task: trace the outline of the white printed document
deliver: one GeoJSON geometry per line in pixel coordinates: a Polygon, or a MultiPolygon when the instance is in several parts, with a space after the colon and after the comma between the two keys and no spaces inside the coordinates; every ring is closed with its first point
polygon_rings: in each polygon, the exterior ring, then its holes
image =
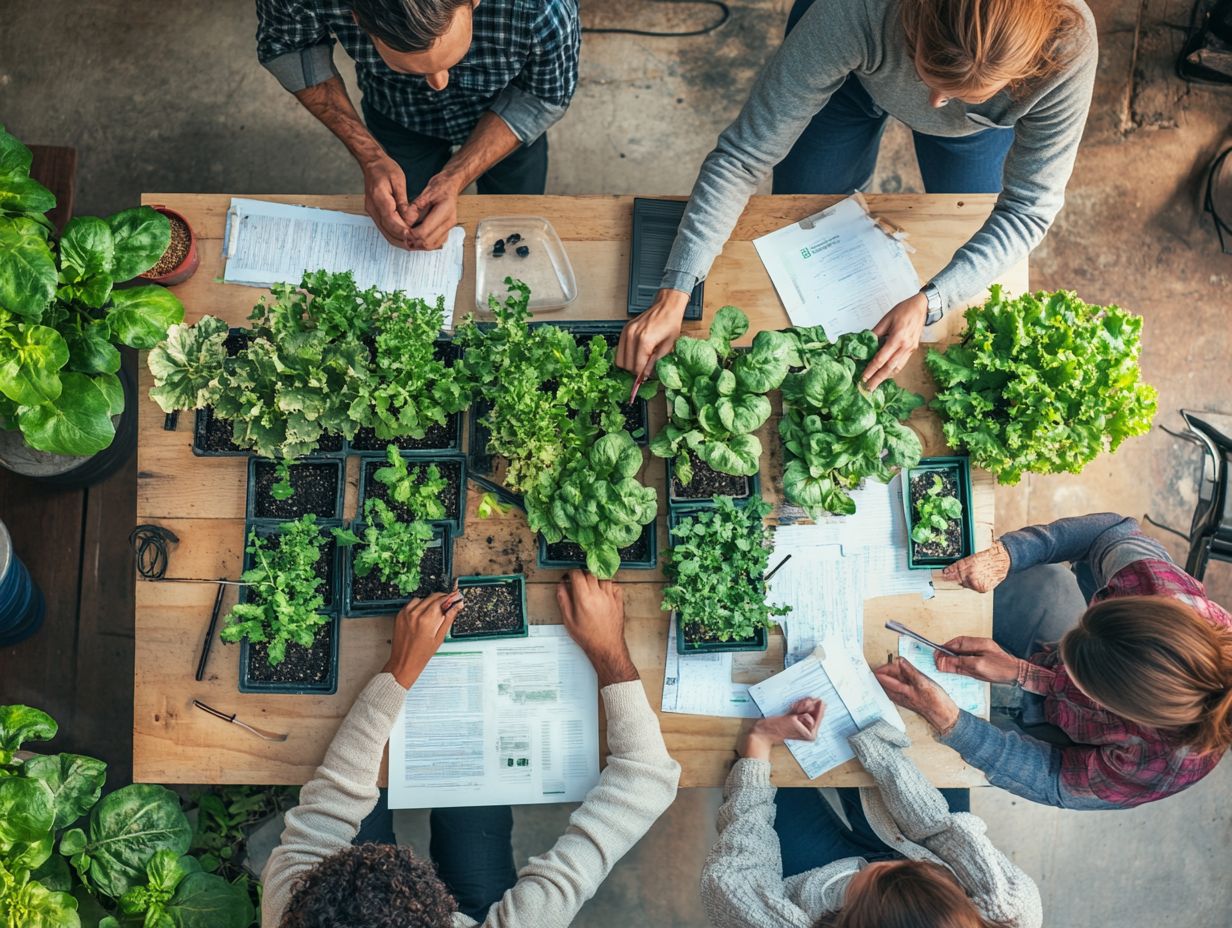
{"type": "Polygon", "coordinates": [[[352,271],[359,288],[377,287],[432,302],[443,295],[446,309],[445,326],[451,326],[456,293],[462,274],[465,231],[460,225],[452,229],[444,247],[434,251],[410,251],[389,245],[369,216],[235,197],[228,211],[223,253],[226,263],[223,282],[263,287],[279,282],[299,283],[304,272],[322,269],[333,272],[352,271]]]}
{"type": "Polygon", "coordinates": [[[871,328],[895,305],[918,292],[921,284],[902,238],[891,234],[869,214],[862,197],[857,194],[797,223],[754,240],[754,244],[794,326],[822,325],[830,338],[871,328]]]}
{"type": "Polygon", "coordinates": [[[532,626],[528,638],[444,643],[409,692],[391,733],[389,745],[389,808],[426,808],[581,801],[599,781],[598,691],[596,674],[586,656],[560,625],[532,626]]]}
{"type": "Polygon", "coordinates": [[[903,720],[862,657],[841,650],[820,648],[814,655],[799,661],[778,674],[750,688],[750,693],[764,717],[786,714],[800,698],[818,697],[826,704],[824,714],[815,742],[787,740],[786,745],[810,779],[814,779],[855,757],[847,738],[881,718],[905,732],[903,720]]]}
{"type": "Polygon", "coordinates": [[[776,532],[773,558],[776,562],[789,553],[792,557],[768,582],[766,602],[791,606],[792,611],[779,619],[786,639],[785,664],[789,666],[809,656],[821,645],[829,650],[842,649],[858,654],[863,652],[865,581],[865,560],[861,557],[844,557],[838,545],[791,545],[783,542],[776,532]]]}
{"type": "Polygon", "coordinates": [[[680,654],[676,650],[676,616],[674,612],[670,618],[661,711],[674,713],[749,718],[757,718],[761,715],[749,694],[749,685],[733,682],[733,652],[680,654]]]}
{"type": "Polygon", "coordinates": [[[960,709],[982,718],[987,718],[987,684],[971,677],[939,670],[935,662],[936,651],[906,636],[899,636],[898,650],[901,657],[935,682],[949,695],[960,709]]]}

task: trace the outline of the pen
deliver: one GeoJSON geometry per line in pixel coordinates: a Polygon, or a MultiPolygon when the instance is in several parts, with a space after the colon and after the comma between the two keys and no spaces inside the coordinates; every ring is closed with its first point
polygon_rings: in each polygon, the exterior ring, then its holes
{"type": "Polygon", "coordinates": [[[934,642],[907,627],[901,623],[895,620],[890,620],[885,623],[886,628],[911,638],[926,646],[949,656],[958,657],[957,653],[944,646],[934,642]]]}
{"type": "Polygon", "coordinates": [[[220,581],[218,587],[211,617],[204,640],[195,676],[196,681],[203,680],[206,665],[211,649],[213,639],[216,632],[223,596],[228,584],[220,581]]]}

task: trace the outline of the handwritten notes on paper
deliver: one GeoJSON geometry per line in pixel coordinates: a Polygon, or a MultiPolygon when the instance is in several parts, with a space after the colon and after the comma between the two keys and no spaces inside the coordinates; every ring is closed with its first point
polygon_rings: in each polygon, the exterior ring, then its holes
{"type": "Polygon", "coordinates": [[[793,610],[781,619],[787,646],[785,662],[788,667],[813,653],[817,647],[842,648],[856,654],[863,654],[863,623],[865,593],[864,560],[859,557],[843,557],[841,548],[836,545],[815,546],[786,544],[776,540],[775,559],[790,554],[793,559],[769,581],[767,596],[769,602],[790,605],[793,610]]]}
{"type": "Polygon", "coordinates": [[[935,664],[936,651],[906,636],[900,636],[898,645],[899,655],[939,685],[954,701],[959,708],[979,717],[986,717],[986,702],[987,684],[968,676],[940,671],[935,664]]]}
{"type": "Polygon", "coordinates": [[[733,682],[733,656],[732,652],[679,654],[676,649],[676,617],[673,612],[670,621],[661,709],[665,712],[714,716],[757,718],[759,713],[748,692],[750,685],[733,682]]]}

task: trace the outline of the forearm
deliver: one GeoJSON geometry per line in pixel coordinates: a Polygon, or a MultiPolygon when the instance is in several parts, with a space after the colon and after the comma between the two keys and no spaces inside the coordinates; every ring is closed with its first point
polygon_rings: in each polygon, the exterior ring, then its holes
{"type": "Polygon", "coordinates": [[[459,193],[520,146],[519,140],[507,123],[495,113],[487,112],[480,118],[470,136],[445,165],[439,176],[448,179],[459,193]]]}
{"type": "Polygon", "coordinates": [[[1112,513],[1097,513],[1083,516],[1060,519],[1048,524],[1031,526],[1003,535],[999,539],[1009,552],[1011,572],[1018,572],[1042,564],[1067,562],[1072,563],[1088,563],[1096,575],[1098,585],[1102,586],[1113,573],[1134,560],[1150,557],[1168,559],[1167,553],[1157,543],[1140,534],[1137,521],[1112,513]]]}
{"type": "Polygon", "coordinates": [[[320,121],[338,138],[357,161],[362,165],[387,156],[383,149],[366,127],[350,100],[345,86],[340,77],[334,76],[320,83],[297,91],[295,95],[302,105],[320,121]]]}
{"type": "Polygon", "coordinates": [[[1061,807],[1066,805],[1061,794],[1059,749],[1016,732],[1005,731],[966,712],[962,712],[956,725],[947,733],[938,736],[938,740],[957,751],[967,763],[982,771],[992,784],[1031,801],[1061,807]]]}

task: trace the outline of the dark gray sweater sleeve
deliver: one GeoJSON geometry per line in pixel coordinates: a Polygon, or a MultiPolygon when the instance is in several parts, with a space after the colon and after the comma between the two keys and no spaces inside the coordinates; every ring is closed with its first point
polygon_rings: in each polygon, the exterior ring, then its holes
{"type": "Polygon", "coordinates": [[[1168,553],[1159,542],[1143,534],[1136,520],[1113,513],[1098,513],[1061,519],[1048,524],[1031,526],[1003,535],[999,539],[1010,555],[1011,572],[1018,572],[1042,564],[1066,562],[1087,567],[1096,590],[1102,588],[1119,571],[1133,562],[1145,559],[1171,561],[1168,553]]]}
{"type": "Polygon", "coordinates": [[[307,0],[257,0],[258,29],[257,34],[258,60],[272,74],[288,92],[295,93],[325,81],[338,74],[332,60],[333,40],[315,5],[307,0]]]}

